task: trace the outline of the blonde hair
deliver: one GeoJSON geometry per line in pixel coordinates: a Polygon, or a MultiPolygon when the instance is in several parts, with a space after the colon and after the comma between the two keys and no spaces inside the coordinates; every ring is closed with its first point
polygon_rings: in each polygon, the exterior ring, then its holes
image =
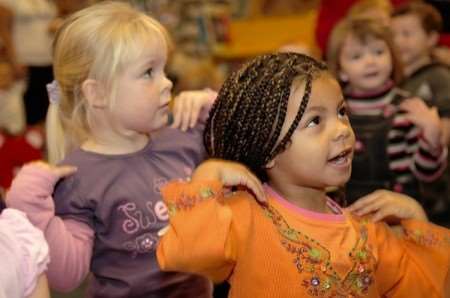
{"type": "Polygon", "coordinates": [[[389,28],[370,18],[350,18],[350,17],[341,21],[332,31],[328,45],[326,58],[330,71],[339,79],[340,63],[340,57],[342,48],[346,39],[349,35],[353,35],[358,40],[365,44],[369,38],[373,38],[383,40],[387,45],[391,54],[393,63],[393,69],[392,78],[395,83],[399,83],[402,79],[403,66],[402,65],[393,40],[392,34],[389,28]]]}
{"type": "Polygon", "coordinates": [[[108,92],[109,105],[113,104],[115,93],[115,81],[117,77],[127,66],[131,62],[142,54],[146,40],[156,42],[156,36],[161,37],[165,42],[160,46],[169,48],[171,44],[168,33],[160,23],[145,14],[134,9],[127,3],[109,1],[96,4],[75,13],[66,20],[56,34],[53,46],[54,55],[53,59],[54,73],[55,78],[59,85],[61,95],[58,103],[50,105],[47,117],[47,136],[48,158],[50,163],[55,163],[61,160],[68,151],[79,145],[88,137],[90,132],[86,102],[81,89],[82,83],[88,78],[100,81],[108,92]]]}

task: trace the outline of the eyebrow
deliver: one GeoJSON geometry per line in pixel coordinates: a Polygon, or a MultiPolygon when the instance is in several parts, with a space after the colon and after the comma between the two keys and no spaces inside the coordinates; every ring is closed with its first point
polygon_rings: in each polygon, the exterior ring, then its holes
{"type": "Polygon", "coordinates": [[[307,108],[305,112],[305,113],[308,112],[314,112],[314,111],[318,112],[322,112],[326,111],[326,108],[325,108],[321,106],[313,106],[308,108],[307,108]]]}
{"type": "Polygon", "coordinates": [[[155,60],[154,58],[150,58],[148,59],[147,59],[139,65],[141,66],[139,67],[148,67],[153,65],[155,60]]]}
{"type": "MultiPolygon", "coordinates": [[[[305,113],[310,112],[325,112],[327,109],[325,107],[321,106],[311,106],[306,109],[305,113]]],[[[344,104],[345,104],[345,100],[343,99],[341,99],[337,106],[340,107],[344,104]]]]}

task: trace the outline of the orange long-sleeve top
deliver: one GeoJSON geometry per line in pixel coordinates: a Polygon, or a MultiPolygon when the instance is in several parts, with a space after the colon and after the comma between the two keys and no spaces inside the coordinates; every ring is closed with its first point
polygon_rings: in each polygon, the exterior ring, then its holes
{"type": "Polygon", "coordinates": [[[448,280],[450,253],[450,233],[448,229],[420,221],[408,220],[401,222],[407,235],[403,237],[396,236],[383,224],[377,224],[353,217],[329,200],[329,207],[335,214],[320,214],[296,207],[267,187],[269,200],[267,207],[260,206],[248,192],[235,192],[224,197],[221,184],[217,182],[194,183],[174,182],[165,187],[163,194],[169,209],[170,224],[161,239],[157,251],[158,262],[163,270],[191,272],[204,275],[217,282],[228,280],[231,286],[229,297],[428,297],[443,297],[444,286],[448,280]]]}

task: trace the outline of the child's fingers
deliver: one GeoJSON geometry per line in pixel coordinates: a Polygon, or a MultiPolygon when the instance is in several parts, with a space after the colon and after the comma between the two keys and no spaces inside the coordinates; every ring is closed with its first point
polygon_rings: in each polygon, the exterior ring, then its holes
{"type": "Polygon", "coordinates": [[[376,222],[381,221],[389,216],[394,215],[390,208],[380,208],[373,214],[372,218],[371,218],[373,222],[376,222]]]}
{"type": "Polygon", "coordinates": [[[381,201],[375,201],[368,205],[364,206],[364,207],[352,212],[359,216],[362,216],[376,212],[378,210],[380,210],[383,204],[381,201]]]}
{"type": "Polygon", "coordinates": [[[347,208],[349,211],[354,212],[360,209],[372,204],[374,201],[378,199],[379,195],[380,194],[376,191],[360,198],[347,208]]]}
{"type": "Polygon", "coordinates": [[[50,166],[49,164],[44,162],[40,160],[35,160],[37,161],[33,161],[27,164],[34,166],[47,170],[50,170],[50,166]]]}
{"type": "Polygon", "coordinates": [[[201,104],[199,103],[194,103],[192,109],[192,111],[190,116],[189,127],[192,128],[195,126],[198,120],[199,115],[202,108],[201,104]]]}
{"type": "Polygon", "coordinates": [[[182,131],[186,131],[189,127],[190,122],[190,118],[193,107],[193,101],[191,100],[185,100],[184,102],[183,109],[181,112],[181,129],[182,131]]]}
{"type": "Polygon", "coordinates": [[[374,212],[382,208],[385,201],[381,199],[383,198],[378,196],[373,196],[370,200],[360,207],[358,209],[352,210],[352,212],[359,216],[363,216],[374,212]]]}
{"type": "Polygon", "coordinates": [[[249,177],[247,186],[254,194],[259,202],[263,203],[267,202],[267,199],[263,188],[261,183],[258,178],[256,178],[252,173],[249,177]]]}
{"type": "Polygon", "coordinates": [[[266,202],[265,193],[261,183],[247,168],[243,166],[238,167],[233,169],[233,171],[227,174],[223,175],[222,179],[225,186],[243,186],[249,189],[253,192],[259,202],[266,202]]]}
{"type": "Polygon", "coordinates": [[[176,128],[177,128],[180,126],[181,120],[181,113],[183,101],[179,99],[181,98],[179,97],[180,96],[176,97],[174,101],[172,113],[173,115],[173,122],[171,126],[171,127],[176,128]]]}
{"type": "Polygon", "coordinates": [[[54,168],[53,171],[57,176],[57,177],[61,178],[66,177],[71,175],[77,171],[77,167],[73,166],[66,165],[62,166],[59,166],[54,168]]]}

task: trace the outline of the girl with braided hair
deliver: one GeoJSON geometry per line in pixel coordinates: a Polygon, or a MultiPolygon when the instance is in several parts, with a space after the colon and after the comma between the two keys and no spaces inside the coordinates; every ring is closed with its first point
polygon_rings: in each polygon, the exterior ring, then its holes
{"type": "Polygon", "coordinates": [[[161,232],[162,236],[157,251],[158,262],[163,270],[191,272],[207,276],[217,282],[227,280],[231,286],[229,297],[441,297],[449,264],[450,232],[445,229],[413,218],[400,221],[405,232],[401,237],[395,236],[385,225],[354,216],[326,196],[326,189],[331,186],[343,185],[350,177],[355,138],[346,113],[346,106],[339,85],[323,64],[301,54],[280,53],[257,57],[229,77],[224,84],[210,113],[204,135],[205,146],[210,156],[230,161],[213,160],[204,163],[197,168],[189,182],[181,181],[171,182],[161,190],[169,210],[170,225],[161,232]],[[256,193],[257,197],[265,196],[266,202],[258,203],[249,192],[237,190],[225,192],[223,186],[236,184],[254,185],[255,177],[231,174],[245,171],[245,167],[234,162],[242,163],[264,181],[264,194],[256,193]]]}

